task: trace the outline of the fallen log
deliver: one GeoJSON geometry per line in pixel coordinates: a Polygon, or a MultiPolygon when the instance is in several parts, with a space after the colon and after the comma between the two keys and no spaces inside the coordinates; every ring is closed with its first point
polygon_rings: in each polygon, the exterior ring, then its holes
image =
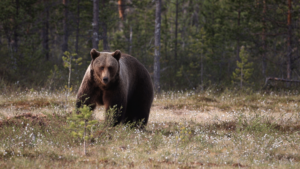
{"type": "Polygon", "coordinates": [[[270,81],[278,81],[289,82],[300,83],[300,80],[285,79],[283,78],[269,77],[267,77],[265,83],[264,87],[263,87],[264,89],[267,85],[269,80],[270,81]]]}

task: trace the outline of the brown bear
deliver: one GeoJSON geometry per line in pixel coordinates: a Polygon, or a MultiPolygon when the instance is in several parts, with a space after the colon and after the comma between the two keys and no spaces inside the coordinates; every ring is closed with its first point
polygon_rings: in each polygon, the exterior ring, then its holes
{"type": "Polygon", "coordinates": [[[118,50],[112,53],[106,52],[99,52],[93,48],[90,53],[92,58],[91,63],[87,69],[77,94],[76,108],[82,107],[82,104],[89,105],[93,111],[96,106],[96,104],[105,106],[106,111],[111,107],[117,104],[118,113],[114,118],[114,126],[120,123],[135,122],[137,123],[142,122],[143,126],[147,124],[149,116],[151,104],[152,104],[154,95],[152,82],[149,74],[146,68],[135,58],[127,54],[123,54],[118,50]]]}

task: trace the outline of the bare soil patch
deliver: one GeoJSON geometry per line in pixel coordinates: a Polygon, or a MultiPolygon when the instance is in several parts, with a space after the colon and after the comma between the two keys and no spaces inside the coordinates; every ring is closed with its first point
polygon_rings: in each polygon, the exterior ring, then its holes
{"type": "Polygon", "coordinates": [[[41,114],[36,115],[29,113],[26,113],[12,117],[8,117],[7,119],[0,121],[0,128],[4,126],[16,126],[21,127],[21,126],[25,127],[27,123],[30,123],[32,125],[46,126],[47,125],[49,121],[45,115],[41,114]]]}

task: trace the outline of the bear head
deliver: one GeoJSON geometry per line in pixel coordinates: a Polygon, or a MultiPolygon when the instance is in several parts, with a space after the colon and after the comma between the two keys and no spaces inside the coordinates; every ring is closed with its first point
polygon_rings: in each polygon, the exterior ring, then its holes
{"type": "Polygon", "coordinates": [[[95,81],[97,85],[101,86],[103,88],[107,88],[117,80],[118,80],[119,72],[120,69],[119,60],[121,56],[121,52],[118,50],[112,53],[106,52],[99,52],[95,49],[92,49],[90,53],[92,58],[91,69],[92,67],[94,81],[95,81]]]}

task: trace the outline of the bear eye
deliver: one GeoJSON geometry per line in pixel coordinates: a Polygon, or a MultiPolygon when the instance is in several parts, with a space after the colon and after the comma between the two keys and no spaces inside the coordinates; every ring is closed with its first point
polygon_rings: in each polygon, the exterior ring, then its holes
{"type": "Polygon", "coordinates": [[[112,67],[108,67],[108,68],[111,72],[112,68],[112,67]]]}
{"type": "Polygon", "coordinates": [[[101,68],[100,66],[100,70],[104,70],[104,69],[103,65],[101,68]]]}

